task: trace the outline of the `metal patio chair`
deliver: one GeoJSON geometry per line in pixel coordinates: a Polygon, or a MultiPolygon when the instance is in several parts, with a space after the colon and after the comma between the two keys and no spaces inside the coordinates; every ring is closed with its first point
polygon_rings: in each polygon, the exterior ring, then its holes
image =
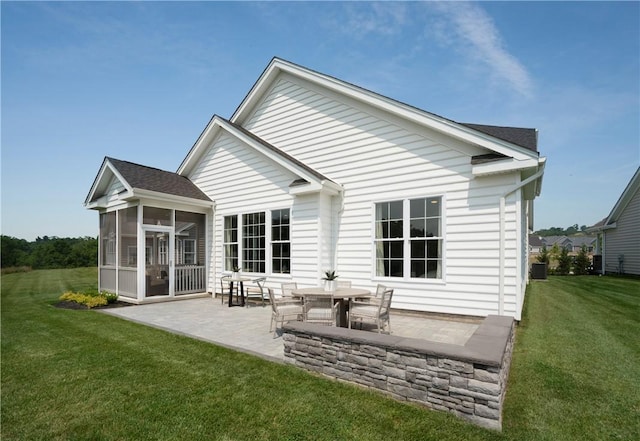
{"type": "Polygon", "coordinates": [[[381,298],[368,299],[368,302],[362,302],[355,300],[350,301],[348,322],[350,329],[352,322],[360,323],[361,327],[363,323],[375,324],[379,333],[383,332],[385,323],[388,325],[388,333],[391,334],[390,317],[390,306],[394,290],[386,288],[382,293],[381,298]]]}
{"type": "Polygon", "coordinates": [[[330,326],[336,326],[337,313],[339,305],[339,301],[336,301],[332,295],[305,295],[303,307],[304,311],[303,321],[310,323],[315,323],[330,326]]]}
{"type": "Polygon", "coordinates": [[[303,305],[301,299],[295,299],[291,297],[287,298],[276,298],[272,288],[263,288],[267,290],[268,295],[272,309],[272,313],[270,327],[270,332],[274,330],[274,338],[277,334],[278,323],[280,323],[280,328],[285,322],[294,321],[301,321],[303,314],[303,305]],[[275,331],[273,328],[274,322],[276,326],[275,331]]]}

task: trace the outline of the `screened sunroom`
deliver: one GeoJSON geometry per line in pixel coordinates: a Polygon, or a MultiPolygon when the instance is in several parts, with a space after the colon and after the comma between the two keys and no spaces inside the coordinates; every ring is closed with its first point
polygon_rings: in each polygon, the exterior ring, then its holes
{"type": "Polygon", "coordinates": [[[99,210],[99,289],[117,293],[122,300],[138,303],[207,293],[208,243],[207,219],[212,209],[212,202],[189,181],[176,174],[117,160],[106,158],[85,204],[89,208],[99,210]]]}

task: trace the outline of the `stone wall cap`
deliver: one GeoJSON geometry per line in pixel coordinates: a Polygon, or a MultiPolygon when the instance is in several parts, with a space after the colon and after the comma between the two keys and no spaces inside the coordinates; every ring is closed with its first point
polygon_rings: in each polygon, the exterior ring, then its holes
{"type": "Polygon", "coordinates": [[[384,347],[388,349],[419,353],[486,365],[500,367],[514,321],[512,317],[490,315],[485,319],[464,346],[450,344],[418,339],[338,327],[331,327],[301,322],[291,322],[284,324],[283,329],[285,333],[300,333],[333,339],[344,339],[359,344],[369,344],[384,347]]]}

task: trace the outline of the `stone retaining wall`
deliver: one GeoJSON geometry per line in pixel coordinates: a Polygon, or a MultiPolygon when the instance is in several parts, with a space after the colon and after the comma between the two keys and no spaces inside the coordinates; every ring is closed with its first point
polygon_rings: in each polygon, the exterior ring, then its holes
{"type": "Polygon", "coordinates": [[[283,338],[284,342],[285,362],[321,374],[381,391],[397,399],[419,403],[433,409],[450,412],[459,417],[486,428],[501,430],[502,422],[502,407],[505,394],[514,339],[514,320],[510,317],[488,316],[464,346],[460,346],[343,328],[328,327],[298,322],[285,324],[283,338]]]}

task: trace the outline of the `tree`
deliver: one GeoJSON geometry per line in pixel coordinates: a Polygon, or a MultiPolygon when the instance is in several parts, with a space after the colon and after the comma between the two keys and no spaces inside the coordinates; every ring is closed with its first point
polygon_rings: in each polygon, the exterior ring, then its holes
{"type": "Polygon", "coordinates": [[[563,247],[558,258],[558,266],[556,270],[557,274],[564,275],[569,275],[571,268],[571,260],[572,262],[571,256],[568,255],[568,250],[563,247]]]}
{"type": "Polygon", "coordinates": [[[39,237],[33,242],[2,235],[1,240],[1,264],[2,268],[29,266],[35,269],[64,268],[85,267],[97,265],[98,240],[90,237],[78,238],[39,237]]]}
{"type": "Polygon", "coordinates": [[[537,257],[538,262],[543,263],[545,263],[548,268],[549,264],[550,256],[545,244],[544,243],[540,253],[537,257]]]}
{"type": "Polygon", "coordinates": [[[0,256],[0,266],[3,268],[23,266],[29,266],[28,257],[31,250],[31,245],[25,240],[3,235],[0,238],[0,247],[1,251],[0,256]]]}
{"type": "Polygon", "coordinates": [[[577,255],[573,264],[573,271],[575,275],[585,275],[589,273],[589,269],[591,264],[588,254],[587,249],[584,244],[581,249],[577,255]]]}

